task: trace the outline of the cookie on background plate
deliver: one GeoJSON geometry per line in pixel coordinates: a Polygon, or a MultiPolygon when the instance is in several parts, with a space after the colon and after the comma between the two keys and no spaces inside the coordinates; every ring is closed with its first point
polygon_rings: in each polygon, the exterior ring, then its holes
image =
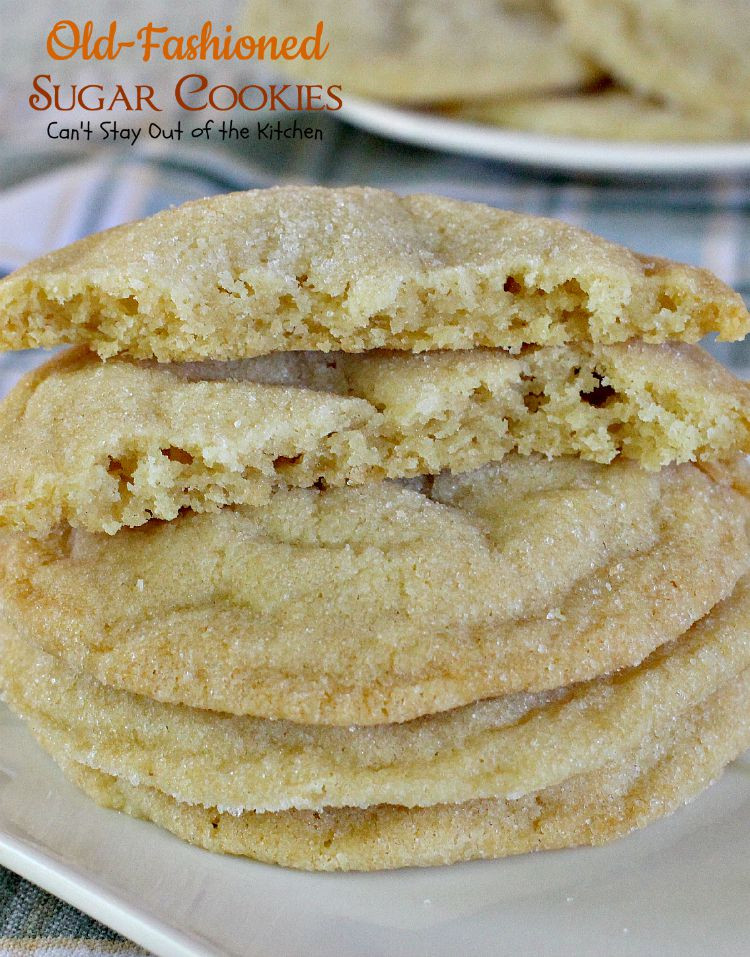
{"type": "Polygon", "coordinates": [[[223,195],[195,202],[87,238],[32,262],[0,282],[0,349],[80,343],[107,357],[120,353],[163,361],[244,358],[276,351],[308,350],[357,352],[380,347],[416,351],[492,346],[518,350],[525,344],[559,344],[572,341],[621,342],[638,336],[654,343],[676,338],[695,342],[710,331],[727,340],[742,338],[750,327],[750,316],[740,296],[707,271],[635,253],[565,223],[429,195],[400,197],[384,190],[361,188],[284,187],[223,195]]]}
{"type": "Polygon", "coordinates": [[[743,123],[734,117],[711,110],[688,109],[623,90],[609,89],[595,92],[559,93],[471,101],[459,104],[445,111],[456,119],[563,137],[576,137],[593,140],[660,142],[690,142],[743,140],[750,136],[750,123],[743,123]]]}
{"type": "Polygon", "coordinates": [[[109,536],[64,527],[47,538],[33,539],[12,531],[0,532],[0,595],[6,616],[22,637],[104,683],[163,700],[222,711],[310,723],[373,724],[401,721],[510,692],[550,689],[639,662],[659,645],[677,637],[730,593],[750,562],[746,465],[710,465],[710,475],[690,463],[650,472],[622,459],[605,466],[569,458],[508,455],[503,462],[464,474],[336,489],[279,489],[262,507],[238,506],[213,513],[186,513],[171,522],[154,522],[109,536]]]}
{"type": "Polygon", "coordinates": [[[598,72],[589,58],[574,49],[546,0],[379,0],[376,8],[367,0],[316,0],[315,4],[300,0],[249,0],[244,24],[250,34],[313,35],[319,21],[324,21],[323,42],[329,46],[322,60],[276,60],[274,67],[299,80],[342,86],[344,101],[348,93],[403,103],[429,103],[449,98],[576,86],[591,80],[598,72]]]}
{"type": "Polygon", "coordinates": [[[744,0],[610,0],[604,3],[599,0],[552,0],[565,25],[572,43],[594,59],[627,87],[687,108],[724,117],[726,121],[734,117],[747,127],[750,122],[750,64],[747,53],[750,42],[750,5],[744,0]]]}

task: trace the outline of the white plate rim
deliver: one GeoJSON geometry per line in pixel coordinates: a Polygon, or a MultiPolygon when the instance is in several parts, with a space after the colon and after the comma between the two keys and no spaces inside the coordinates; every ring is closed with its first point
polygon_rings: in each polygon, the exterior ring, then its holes
{"type": "Polygon", "coordinates": [[[581,173],[601,173],[627,175],[704,174],[750,171],[750,142],[694,144],[611,142],[545,135],[455,120],[444,116],[391,105],[347,94],[338,115],[354,126],[400,142],[488,159],[494,159],[538,168],[581,173]]]}
{"type": "Polygon", "coordinates": [[[102,887],[78,870],[0,831],[0,864],[49,893],[74,907],[158,957],[204,957],[220,953],[203,946],[199,947],[188,937],[137,907],[127,903],[116,894],[102,887]]]}

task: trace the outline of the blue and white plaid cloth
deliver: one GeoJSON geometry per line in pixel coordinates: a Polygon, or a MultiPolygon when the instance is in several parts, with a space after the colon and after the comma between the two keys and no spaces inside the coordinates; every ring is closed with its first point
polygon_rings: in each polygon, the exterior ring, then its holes
{"type": "MultiPolygon", "coordinates": [[[[728,177],[665,184],[660,182],[568,180],[506,168],[496,163],[436,153],[390,143],[316,115],[315,124],[324,128],[324,142],[237,144],[234,148],[140,149],[85,151],[73,148],[51,153],[14,152],[7,142],[0,151],[0,274],[12,270],[34,257],[87,234],[200,196],[282,182],[376,185],[404,192],[435,192],[535,214],[558,217],[644,252],[708,267],[750,300],[750,190],[747,179],[728,177]]],[[[0,954],[68,955],[135,954],[140,951],[88,918],[0,868],[0,954]]],[[[0,355],[0,395],[24,372],[42,360],[41,353],[30,351],[0,355]]],[[[750,377],[750,348],[743,343],[709,347],[738,374],[750,377]]]]}

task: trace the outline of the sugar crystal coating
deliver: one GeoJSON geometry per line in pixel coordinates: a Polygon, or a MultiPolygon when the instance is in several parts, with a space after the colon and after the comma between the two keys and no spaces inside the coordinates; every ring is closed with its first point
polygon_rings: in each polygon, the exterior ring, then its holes
{"type": "Polygon", "coordinates": [[[750,671],[745,671],[661,735],[649,736],[623,760],[514,800],[488,799],[411,809],[385,804],[363,809],[349,808],[320,811],[287,811],[265,814],[247,812],[237,817],[211,808],[181,804],[154,788],[139,786],[71,762],[38,732],[41,743],[54,755],[68,775],[98,803],[155,822],[188,841],[216,852],[240,855],[295,868],[321,870],[368,870],[409,866],[428,866],[572,846],[604,844],[671,813],[714,782],[728,763],[750,745],[750,671]]]}
{"type": "Polygon", "coordinates": [[[277,351],[305,350],[358,352],[379,347],[413,351],[497,347],[519,350],[524,344],[560,344],[573,341],[620,342],[636,337],[655,342],[679,338],[694,342],[713,330],[723,339],[739,339],[750,329],[750,317],[740,297],[707,271],[637,254],[565,223],[429,195],[402,196],[372,188],[283,187],[217,196],[164,211],[148,219],[96,234],[37,260],[0,281],[0,349],[85,343],[105,358],[121,352],[162,361],[244,358],[277,351]]]}
{"type": "Polygon", "coordinates": [[[509,692],[546,690],[638,662],[659,645],[678,636],[730,592],[749,566],[747,478],[743,466],[712,465],[710,475],[689,464],[650,473],[620,459],[606,466],[570,458],[510,457],[471,473],[401,483],[386,481],[356,488],[278,490],[264,507],[240,506],[122,530],[114,537],[65,528],[41,540],[0,532],[0,591],[6,615],[21,636],[104,682],[162,700],[219,710],[313,723],[366,724],[400,721],[509,692]]]}
{"type": "Polygon", "coordinates": [[[474,703],[455,710],[406,722],[368,727],[329,727],[233,716],[167,704],[112,689],[72,672],[59,661],[16,637],[6,625],[0,639],[0,690],[6,702],[54,744],[57,753],[138,785],[154,787],[184,803],[214,806],[232,813],[382,804],[424,806],[490,797],[517,797],[624,758],[644,737],[663,732],[750,665],[750,577],[743,578],[733,593],[684,635],[657,650],[639,666],[573,686],[536,694],[518,694],[474,703]]]}

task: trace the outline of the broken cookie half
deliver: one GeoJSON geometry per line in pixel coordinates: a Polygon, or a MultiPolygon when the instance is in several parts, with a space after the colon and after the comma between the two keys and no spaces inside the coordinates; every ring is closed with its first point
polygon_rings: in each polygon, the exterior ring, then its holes
{"type": "Polygon", "coordinates": [[[517,355],[490,349],[412,355],[385,350],[363,354],[296,352],[231,362],[164,364],[117,359],[104,363],[85,349],[73,349],[25,377],[5,401],[0,419],[0,436],[5,452],[0,463],[0,523],[40,535],[61,523],[113,533],[123,526],[138,526],[153,518],[171,520],[184,508],[207,512],[228,504],[263,504],[277,487],[340,486],[477,468],[513,452],[577,456],[605,464],[620,455],[653,470],[672,462],[713,461],[750,449],[750,390],[695,345],[655,345],[634,341],[621,345],[574,345],[527,348],[517,355]]]}
{"type": "Polygon", "coordinates": [[[726,340],[741,339],[750,328],[750,316],[738,295],[707,271],[640,255],[565,223],[430,195],[400,196],[381,189],[289,187],[224,195],[192,203],[87,238],[37,260],[0,282],[0,350],[83,343],[106,358],[119,353],[162,361],[245,358],[273,352],[302,350],[359,352],[379,348],[415,351],[496,347],[518,351],[524,345],[590,341],[609,344],[639,337],[652,343],[675,339],[695,342],[710,331],[726,340]]]}

